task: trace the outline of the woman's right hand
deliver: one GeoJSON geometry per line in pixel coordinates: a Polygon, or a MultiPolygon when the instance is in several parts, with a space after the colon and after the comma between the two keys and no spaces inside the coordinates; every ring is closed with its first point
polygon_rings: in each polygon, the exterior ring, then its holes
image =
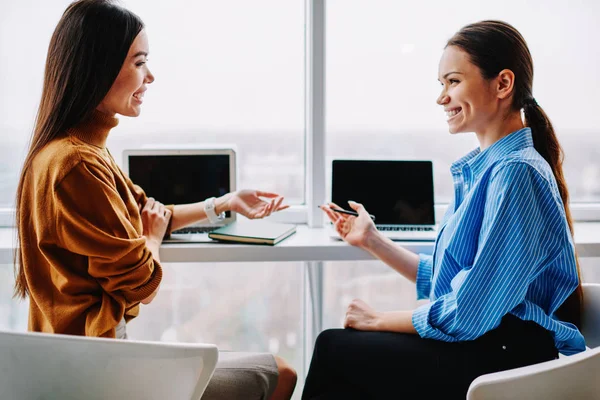
{"type": "Polygon", "coordinates": [[[150,197],[147,200],[141,211],[142,222],[143,226],[143,234],[147,239],[159,244],[161,243],[163,238],[165,235],[171,215],[171,211],[168,209],[161,203],[150,197]]]}
{"type": "Polygon", "coordinates": [[[333,224],[340,237],[351,245],[363,248],[365,247],[368,237],[377,230],[372,220],[362,204],[350,201],[348,203],[352,209],[356,211],[359,215],[358,217],[339,213],[332,211],[332,208],[342,208],[332,202],[320,207],[327,215],[333,224]]]}

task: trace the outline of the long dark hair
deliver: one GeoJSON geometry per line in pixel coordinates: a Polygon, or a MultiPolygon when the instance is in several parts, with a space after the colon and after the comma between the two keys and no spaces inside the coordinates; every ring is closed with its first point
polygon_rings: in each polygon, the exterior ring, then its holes
{"type": "Polygon", "coordinates": [[[15,297],[25,298],[28,294],[28,288],[22,264],[24,250],[19,245],[21,218],[28,211],[20,209],[24,180],[33,159],[42,148],[54,139],[63,135],[71,128],[88,118],[105,97],[119,73],[131,45],[144,26],[141,18],[110,0],[80,0],[70,4],[62,16],[52,36],[49,46],[45,69],[42,95],[28,151],[21,173],[16,195],[16,211],[17,245],[14,259],[15,277],[15,297]]]}
{"type": "MultiPolygon", "coordinates": [[[[513,110],[524,112],[526,126],[531,128],[533,140],[535,148],[549,164],[556,180],[570,231],[573,236],[573,224],[569,206],[569,195],[562,167],[564,155],[552,125],[547,115],[534,99],[532,91],[533,75],[533,61],[527,45],[521,34],[513,26],[501,21],[487,20],[465,26],[450,39],[446,46],[457,46],[468,54],[472,63],[478,67],[485,79],[491,79],[497,76],[504,69],[510,69],[515,75],[514,91],[512,105],[513,110]]],[[[559,308],[556,313],[561,320],[568,321],[580,327],[583,295],[577,255],[575,254],[579,284],[577,288],[559,308]]]]}

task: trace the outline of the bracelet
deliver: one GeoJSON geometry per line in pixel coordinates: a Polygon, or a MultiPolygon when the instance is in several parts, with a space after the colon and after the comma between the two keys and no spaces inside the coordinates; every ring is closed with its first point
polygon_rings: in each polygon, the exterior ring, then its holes
{"type": "Polygon", "coordinates": [[[224,220],[225,218],[225,212],[221,212],[218,216],[215,210],[216,209],[215,202],[215,197],[211,197],[211,198],[206,199],[204,203],[204,210],[208,219],[211,224],[215,224],[224,220]]]}

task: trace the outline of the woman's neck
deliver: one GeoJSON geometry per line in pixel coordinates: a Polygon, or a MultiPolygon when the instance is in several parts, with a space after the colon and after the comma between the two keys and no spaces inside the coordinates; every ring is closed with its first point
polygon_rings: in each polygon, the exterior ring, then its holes
{"type": "Polygon", "coordinates": [[[483,151],[499,140],[513,132],[523,128],[524,124],[522,120],[520,111],[512,112],[507,116],[500,119],[494,123],[488,124],[487,129],[483,132],[477,132],[476,135],[480,145],[480,150],[483,151]]]}
{"type": "Polygon", "coordinates": [[[70,136],[74,136],[87,143],[103,149],[106,145],[106,142],[111,129],[118,125],[118,119],[113,116],[108,115],[96,110],[94,110],[91,115],[76,126],[70,129],[68,133],[70,136]]]}

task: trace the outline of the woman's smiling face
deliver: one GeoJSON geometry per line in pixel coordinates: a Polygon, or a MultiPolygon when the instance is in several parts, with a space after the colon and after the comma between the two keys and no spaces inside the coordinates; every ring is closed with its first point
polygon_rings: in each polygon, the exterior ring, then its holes
{"type": "Polygon", "coordinates": [[[467,53],[455,46],[447,46],[442,55],[439,66],[438,79],[442,85],[442,92],[437,100],[438,104],[443,106],[446,113],[450,133],[473,132],[483,132],[498,111],[496,93],[492,90],[494,82],[484,79],[479,68],[472,63],[467,53]]]}
{"type": "Polygon", "coordinates": [[[126,58],[117,77],[106,96],[97,108],[97,110],[109,115],[119,114],[125,116],[137,117],[141,111],[141,106],[146,86],[154,81],[154,77],[149,70],[147,66],[147,58],[149,50],[148,39],[144,29],[136,37],[129,50],[126,58]]]}

